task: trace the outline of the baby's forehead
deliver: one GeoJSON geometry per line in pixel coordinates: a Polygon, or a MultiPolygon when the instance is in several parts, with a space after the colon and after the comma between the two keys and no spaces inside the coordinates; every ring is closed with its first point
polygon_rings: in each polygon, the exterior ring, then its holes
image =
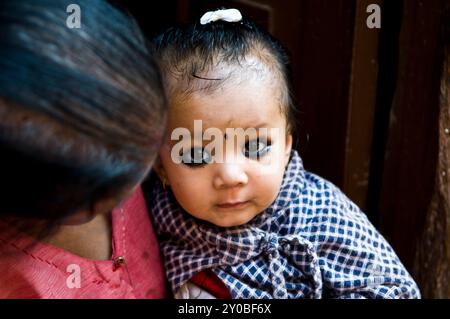
{"type": "Polygon", "coordinates": [[[220,89],[224,86],[228,86],[239,85],[254,81],[266,81],[267,86],[277,85],[281,88],[285,86],[283,74],[273,58],[271,59],[264,55],[252,54],[230,60],[218,53],[205,60],[202,56],[193,55],[177,62],[177,65],[167,65],[168,71],[166,77],[169,88],[169,92],[191,94],[189,93],[200,91],[213,92],[220,89]]]}
{"type": "Polygon", "coordinates": [[[191,122],[195,119],[201,119],[215,127],[225,127],[227,121],[232,123],[233,127],[251,127],[261,123],[279,122],[279,116],[285,113],[284,83],[278,79],[282,76],[276,76],[271,68],[257,57],[249,56],[244,60],[239,62],[217,61],[207,68],[203,67],[192,68],[194,73],[185,79],[172,77],[169,92],[169,99],[171,107],[173,122],[191,122]]]}
{"type": "Polygon", "coordinates": [[[169,117],[169,124],[173,127],[183,126],[192,129],[194,121],[198,120],[202,121],[203,127],[216,127],[222,129],[229,127],[239,128],[260,127],[269,127],[282,125],[284,117],[278,96],[274,92],[274,90],[266,89],[265,84],[255,81],[238,86],[236,85],[224,87],[213,92],[200,91],[194,92],[188,96],[184,95],[180,95],[176,100],[171,102],[171,111],[169,117]]]}

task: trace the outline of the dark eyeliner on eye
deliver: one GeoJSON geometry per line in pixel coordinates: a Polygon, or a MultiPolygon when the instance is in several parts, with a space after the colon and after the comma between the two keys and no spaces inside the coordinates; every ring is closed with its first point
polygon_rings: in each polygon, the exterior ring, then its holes
{"type": "Polygon", "coordinates": [[[254,140],[250,140],[245,143],[244,149],[243,151],[245,156],[252,159],[258,159],[264,156],[270,151],[271,147],[271,141],[269,140],[259,138],[254,140]]]}
{"type": "Polygon", "coordinates": [[[182,159],[182,163],[187,166],[192,167],[201,167],[205,165],[210,163],[212,160],[211,155],[202,147],[192,147],[192,148],[181,154],[180,155],[182,159]]]}

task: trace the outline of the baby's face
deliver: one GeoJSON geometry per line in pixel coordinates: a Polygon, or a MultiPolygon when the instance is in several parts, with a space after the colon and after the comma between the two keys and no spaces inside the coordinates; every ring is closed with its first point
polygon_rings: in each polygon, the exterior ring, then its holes
{"type": "Polygon", "coordinates": [[[256,80],[243,84],[226,86],[210,93],[200,91],[191,95],[185,100],[179,99],[171,102],[169,120],[169,135],[160,152],[160,161],[159,174],[166,178],[179,204],[191,215],[219,226],[227,227],[245,224],[272,204],[279,192],[285,168],[288,162],[293,138],[286,130],[286,118],[281,112],[279,98],[265,82],[256,80]],[[217,143],[211,148],[211,140],[202,135],[209,130],[221,134],[217,137],[223,143],[217,143]],[[171,140],[171,134],[178,131],[189,130],[191,138],[171,140]],[[212,160],[212,163],[194,163],[196,154],[207,162],[212,160]],[[256,134],[244,135],[245,130],[255,128],[256,134]],[[201,131],[198,122],[196,131],[194,121],[201,120],[201,131]]]}

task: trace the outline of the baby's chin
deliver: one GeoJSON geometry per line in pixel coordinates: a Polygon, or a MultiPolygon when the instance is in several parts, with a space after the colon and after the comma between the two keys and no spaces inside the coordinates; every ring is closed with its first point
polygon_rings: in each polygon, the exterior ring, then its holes
{"type": "Polygon", "coordinates": [[[213,218],[209,218],[208,222],[220,227],[224,227],[225,228],[242,226],[247,224],[262,212],[263,211],[258,211],[260,212],[251,212],[247,213],[239,212],[229,213],[229,215],[235,215],[233,216],[220,216],[216,216],[213,218]]]}

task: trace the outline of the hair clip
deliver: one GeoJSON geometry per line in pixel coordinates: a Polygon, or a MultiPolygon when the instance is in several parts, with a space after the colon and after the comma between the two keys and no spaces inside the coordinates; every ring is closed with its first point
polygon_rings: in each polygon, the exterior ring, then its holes
{"type": "Polygon", "coordinates": [[[203,25],[220,20],[228,22],[238,22],[242,20],[242,16],[239,10],[235,9],[225,9],[223,10],[219,10],[206,12],[201,18],[199,23],[203,25]]]}

